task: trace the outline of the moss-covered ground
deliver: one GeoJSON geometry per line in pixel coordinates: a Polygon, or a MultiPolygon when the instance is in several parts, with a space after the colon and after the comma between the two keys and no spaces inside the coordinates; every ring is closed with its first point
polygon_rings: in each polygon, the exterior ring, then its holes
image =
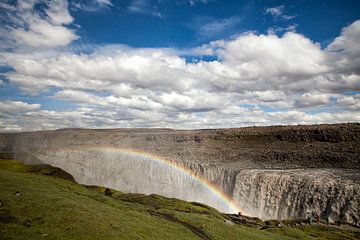
{"type": "Polygon", "coordinates": [[[11,156],[0,152],[0,239],[126,239],[269,239],[360,239],[360,234],[356,232],[341,230],[325,226],[311,225],[294,227],[282,226],[268,226],[260,221],[255,227],[251,227],[247,224],[236,224],[230,221],[229,217],[203,204],[186,202],[177,199],[167,198],[158,195],[128,194],[96,186],[82,186],[73,181],[71,176],[59,169],[46,165],[28,166],[11,159],[11,156]]]}

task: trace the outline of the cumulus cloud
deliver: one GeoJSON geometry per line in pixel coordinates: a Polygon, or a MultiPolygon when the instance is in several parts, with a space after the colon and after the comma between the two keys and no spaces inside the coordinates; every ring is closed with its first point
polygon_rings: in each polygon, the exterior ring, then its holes
{"type": "MultiPolygon", "coordinates": [[[[188,63],[179,55],[160,49],[135,50],[130,48],[116,51],[116,54],[108,55],[77,55],[70,53],[61,53],[57,56],[39,57],[32,54],[17,54],[11,53],[3,54],[5,61],[16,71],[7,74],[7,78],[25,91],[29,91],[33,93],[53,87],[85,89],[99,91],[110,91],[121,83],[136,89],[150,89],[154,91],[178,92],[196,89],[203,89],[209,91],[230,91],[241,92],[251,90],[265,90],[270,89],[286,91],[303,91],[311,87],[318,90],[323,90],[323,82],[316,82],[313,78],[329,71],[327,63],[327,53],[321,50],[319,46],[303,36],[296,33],[290,32],[281,37],[274,35],[257,35],[253,33],[247,33],[229,41],[224,41],[222,45],[213,51],[218,55],[219,61],[188,63]]],[[[345,85],[348,79],[343,79],[345,85]]]]}
{"type": "Polygon", "coordinates": [[[69,90],[64,90],[56,93],[54,97],[63,100],[67,100],[73,102],[81,103],[87,105],[100,106],[110,108],[124,107],[124,108],[128,107],[133,109],[146,110],[159,110],[162,106],[161,104],[152,100],[146,96],[132,96],[128,98],[123,97],[119,97],[112,95],[103,97],[90,93],[81,91],[69,90]]]}
{"type": "Polygon", "coordinates": [[[324,94],[308,93],[304,93],[306,94],[301,94],[295,101],[294,105],[297,107],[313,107],[317,106],[324,105],[330,102],[330,95],[328,94],[324,94]]]}
{"type": "Polygon", "coordinates": [[[0,113],[4,113],[13,114],[22,113],[24,112],[36,110],[41,108],[41,105],[39,104],[29,104],[25,102],[19,101],[11,101],[7,100],[9,101],[0,101],[0,113]]]}
{"type": "MultiPolygon", "coordinates": [[[[95,48],[93,53],[79,55],[70,51],[62,52],[57,51],[32,53],[5,52],[1,53],[3,62],[15,71],[4,73],[8,81],[26,92],[34,95],[46,91],[56,91],[51,97],[56,100],[74,103],[76,108],[67,110],[39,110],[40,106],[35,109],[24,111],[15,118],[4,118],[1,123],[9,130],[19,128],[24,129],[28,128],[39,129],[67,127],[153,127],[192,128],[219,127],[232,127],[250,125],[295,124],[327,123],[360,121],[358,93],[350,96],[344,93],[360,91],[360,77],[357,64],[352,64],[359,59],[358,42],[360,38],[359,20],[343,29],[339,36],[323,50],[319,44],[296,32],[287,32],[280,36],[273,33],[263,34],[248,32],[226,39],[214,41],[192,49],[168,49],[152,48],[142,49],[121,45],[113,45],[95,48]],[[215,60],[188,62],[182,55],[192,56],[210,55],[215,60]]],[[[51,21],[68,21],[66,16],[51,21]]]]}
{"type": "Polygon", "coordinates": [[[16,118],[12,117],[2,117],[0,120],[0,127],[1,131],[16,131],[50,129],[67,128],[71,127],[94,128],[110,128],[133,127],[158,127],[191,129],[198,128],[215,128],[234,127],[254,125],[272,125],[295,124],[308,124],[354,122],[360,122],[360,112],[348,111],[333,113],[326,112],[314,114],[307,114],[306,112],[293,110],[284,112],[265,112],[258,108],[250,108],[235,106],[229,106],[219,110],[201,113],[193,112],[178,112],[171,114],[169,112],[155,111],[149,111],[127,108],[123,108],[118,110],[102,108],[80,107],[70,110],[51,111],[45,110],[32,111],[19,114],[16,118]]]}
{"type": "Polygon", "coordinates": [[[360,53],[360,46],[356,43],[359,43],[357,41],[360,37],[360,20],[357,20],[350,25],[342,29],[341,35],[340,36],[335,38],[335,39],[332,43],[331,42],[327,48],[328,51],[339,52],[339,51],[349,53],[353,51],[356,55],[360,53]]]}
{"type": "Polygon", "coordinates": [[[359,43],[360,35],[360,19],[350,25],[342,29],[341,35],[336,38],[326,49],[328,52],[332,53],[337,57],[336,62],[337,67],[349,73],[360,74],[360,47],[359,43]]]}
{"type": "Polygon", "coordinates": [[[8,73],[7,77],[16,83],[26,91],[35,92],[51,87],[89,89],[98,91],[105,90],[109,90],[121,83],[127,84],[137,88],[148,88],[156,90],[166,90],[175,89],[180,90],[190,88],[194,79],[186,77],[186,65],[185,60],[177,56],[169,55],[161,50],[156,49],[151,51],[137,51],[119,52],[114,56],[90,55],[84,55],[62,54],[56,57],[42,58],[37,58],[31,54],[27,55],[23,54],[19,55],[9,53],[4,55],[7,61],[16,71],[16,73],[8,73]],[[172,78],[178,77],[178,81],[170,81],[169,76],[172,78]]]}
{"type": "Polygon", "coordinates": [[[289,32],[280,37],[273,35],[257,35],[253,33],[242,35],[235,39],[226,43],[220,52],[220,56],[224,59],[224,62],[232,66],[241,77],[248,80],[255,79],[266,81],[271,80],[268,78],[276,78],[272,87],[277,87],[275,84],[283,83],[284,79],[288,85],[292,81],[297,81],[301,78],[306,76],[319,74],[328,70],[326,63],[326,55],[317,44],[297,33],[289,32]]]}
{"type": "Polygon", "coordinates": [[[345,108],[346,108],[349,110],[356,111],[360,111],[360,94],[356,94],[352,96],[342,96],[337,99],[337,103],[338,103],[340,107],[345,108]]]}
{"type": "Polygon", "coordinates": [[[12,5],[3,3],[0,8],[7,10],[4,18],[6,18],[6,23],[0,30],[0,32],[7,32],[6,36],[2,36],[8,40],[13,41],[18,45],[16,47],[23,45],[34,47],[50,47],[65,46],[79,38],[72,29],[66,27],[74,21],[68,10],[68,2],[65,0],[55,0],[51,1],[37,0],[24,0],[16,2],[16,5],[12,5]]]}

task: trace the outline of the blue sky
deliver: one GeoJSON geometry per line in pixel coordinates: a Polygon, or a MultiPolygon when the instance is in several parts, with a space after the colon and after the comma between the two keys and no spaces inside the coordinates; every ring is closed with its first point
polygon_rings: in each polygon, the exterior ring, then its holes
{"type": "Polygon", "coordinates": [[[298,31],[315,41],[326,44],[337,36],[343,27],[350,24],[359,18],[360,1],[240,1],[208,1],[204,2],[198,1],[192,5],[185,1],[139,1],[148,2],[148,6],[144,6],[143,13],[134,13],[128,10],[134,1],[113,1],[113,6],[105,7],[96,11],[71,11],[75,19],[74,23],[81,26],[82,37],[93,43],[121,43],[136,47],[194,47],[212,40],[227,38],[246,31],[256,31],[260,33],[266,33],[268,29],[275,26],[284,28],[296,23],[298,31]],[[294,18],[287,21],[281,17],[273,18],[271,14],[265,14],[266,8],[283,6],[283,14],[294,18]],[[214,27],[214,32],[209,31],[202,33],[201,28],[212,23],[219,23],[218,28],[214,27]],[[159,13],[160,17],[151,15],[153,10],[159,13]],[[228,20],[228,24],[224,23],[228,20]]]}
{"type": "Polygon", "coordinates": [[[89,0],[85,1],[49,0],[23,0],[19,1],[1,1],[0,6],[0,131],[13,131],[51,129],[71,127],[104,128],[127,127],[167,127],[179,129],[233,127],[254,125],[360,122],[360,51],[358,43],[360,39],[360,1],[286,1],[162,0],[89,0]]]}

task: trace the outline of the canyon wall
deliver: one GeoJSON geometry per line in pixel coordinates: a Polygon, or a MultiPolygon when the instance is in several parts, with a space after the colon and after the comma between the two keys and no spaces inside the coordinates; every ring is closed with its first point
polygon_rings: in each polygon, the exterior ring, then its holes
{"type": "Polygon", "coordinates": [[[192,170],[193,174],[204,177],[236,201],[240,210],[245,214],[266,219],[278,219],[304,217],[311,211],[317,212],[323,220],[327,218],[335,222],[338,218],[351,223],[360,220],[360,149],[360,124],[342,124],[338,125],[260,127],[233,129],[181,131],[167,129],[122,129],[98,130],[72,129],[26,133],[0,134],[0,149],[16,153],[17,158],[36,163],[41,162],[48,163],[62,168],[72,174],[77,181],[86,184],[105,186],[128,192],[156,193],[171,197],[181,198],[185,200],[203,202],[225,212],[234,211],[222,198],[218,197],[199,180],[172,167],[159,162],[116,153],[110,153],[99,149],[104,147],[134,149],[172,160],[179,163],[192,170]],[[92,146],[92,150],[74,151],[68,149],[75,148],[80,149],[92,146]]]}

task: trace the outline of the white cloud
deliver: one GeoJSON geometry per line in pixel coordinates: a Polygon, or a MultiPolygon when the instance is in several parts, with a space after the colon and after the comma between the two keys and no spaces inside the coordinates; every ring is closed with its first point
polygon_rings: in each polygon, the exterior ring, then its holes
{"type": "Polygon", "coordinates": [[[28,0],[26,1],[18,1],[16,7],[8,4],[2,4],[0,7],[8,9],[6,24],[1,28],[8,33],[4,38],[15,41],[17,47],[24,45],[35,47],[50,47],[65,46],[79,38],[74,31],[66,26],[72,23],[73,19],[68,10],[68,2],[64,0],[42,1],[44,0],[28,0]],[[45,4],[45,9],[41,10],[36,8],[37,4],[45,4]]]}
{"type": "Polygon", "coordinates": [[[29,30],[21,29],[14,29],[12,32],[13,37],[18,43],[27,45],[35,47],[44,46],[48,47],[65,46],[74,40],[78,38],[73,32],[62,26],[55,26],[46,21],[39,20],[35,23],[33,23],[29,26],[29,30]]]}
{"type": "Polygon", "coordinates": [[[274,112],[267,113],[257,108],[249,108],[230,106],[219,110],[206,112],[200,114],[196,112],[179,112],[172,114],[167,114],[160,111],[144,110],[126,108],[118,110],[102,108],[80,107],[72,110],[62,111],[58,111],[40,110],[27,112],[13,117],[2,117],[0,121],[0,127],[1,131],[17,131],[66,128],[72,127],[95,128],[143,127],[157,127],[180,128],[192,129],[197,128],[213,128],[234,127],[254,125],[271,125],[294,124],[332,123],[351,122],[360,122],[360,113],[352,111],[345,111],[334,113],[326,113],[310,114],[300,111],[274,112]]]}
{"type": "MultiPolygon", "coordinates": [[[[7,130],[16,129],[40,129],[64,127],[162,127],[185,128],[229,127],[252,125],[332,123],[339,122],[359,121],[359,95],[345,96],[343,93],[360,91],[360,78],[357,65],[352,63],[358,60],[358,21],[343,29],[340,36],[324,50],[316,43],[304,36],[295,32],[287,32],[281,36],[248,32],[229,39],[218,40],[192,49],[161,49],[155,48],[139,49],[121,45],[111,45],[94,49],[94,53],[79,55],[70,51],[65,52],[53,51],[40,51],[33,53],[1,52],[2,62],[15,70],[4,74],[10,83],[29,93],[34,94],[56,88],[57,92],[52,96],[54,100],[74,102],[77,108],[69,110],[39,110],[40,106],[26,111],[19,111],[17,117],[4,117],[0,122],[7,130]],[[206,55],[215,57],[213,61],[197,61],[189,64],[181,54],[199,56],[206,55]]],[[[23,8],[33,8],[30,4],[23,8]]]]}
{"type": "Polygon", "coordinates": [[[231,18],[227,18],[219,20],[214,20],[200,25],[196,30],[199,35],[207,38],[216,36],[225,32],[226,31],[230,30],[235,27],[235,26],[241,22],[241,18],[239,17],[229,17],[231,18]]]}
{"type": "Polygon", "coordinates": [[[280,37],[276,35],[258,35],[254,33],[247,33],[230,40],[217,41],[193,50],[195,54],[204,53],[215,54],[219,60],[208,62],[187,63],[181,56],[176,55],[176,51],[170,51],[159,49],[142,49],[120,48],[113,50],[100,51],[90,55],[75,55],[70,52],[46,56],[38,56],[31,54],[3,53],[4,62],[16,70],[6,75],[11,82],[16,84],[25,91],[33,93],[53,87],[68,89],[78,89],[98,91],[109,91],[115,94],[115,90],[124,91],[128,88],[138,91],[144,89],[169,93],[174,92],[184,92],[196,89],[204,91],[227,92],[265,91],[271,89],[276,91],[302,93],[309,91],[325,92],[330,90],[334,92],[339,91],[354,90],[359,83],[357,74],[338,74],[339,69],[333,70],[332,60],[335,55],[322,50],[316,43],[297,33],[289,32],[280,37]]]}
{"type": "Polygon", "coordinates": [[[226,43],[223,50],[220,53],[225,62],[236,66],[238,71],[240,68],[246,75],[255,77],[264,76],[268,77],[273,76],[286,76],[286,74],[290,74],[294,76],[298,75],[317,74],[328,70],[325,64],[326,56],[319,46],[307,38],[297,33],[289,32],[280,37],[273,35],[256,35],[253,33],[242,35],[235,39],[226,43]]]}
{"type": "Polygon", "coordinates": [[[358,43],[358,39],[360,38],[360,20],[357,20],[348,26],[342,29],[341,35],[340,36],[335,38],[335,39],[327,48],[328,51],[333,52],[343,51],[348,53],[353,52],[356,54],[360,54],[360,47],[358,43]]]}
{"type": "Polygon", "coordinates": [[[337,99],[337,103],[338,103],[340,107],[345,108],[346,108],[349,110],[356,111],[360,111],[360,94],[356,94],[352,96],[342,96],[337,99]]]}
{"type": "Polygon", "coordinates": [[[185,24],[189,29],[193,30],[199,40],[206,41],[213,39],[218,39],[224,36],[228,37],[236,33],[237,26],[240,26],[242,20],[242,16],[234,16],[226,18],[216,18],[205,16],[196,16],[187,23],[185,24]]]}
{"type": "Polygon", "coordinates": [[[73,22],[74,19],[73,18],[70,14],[68,10],[68,5],[67,1],[61,0],[54,0],[50,2],[48,6],[48,9],[45,11],[50,20],[52,24],[57,25],[69,24],[73,22]]]}
{"type": "Polygon", "coordinates": [[[76,102],[82,104],[88,105],[99,106],[109,108],[115,108],[120,107],[137,109],[146,110],[156,110],[161,109],[162,105],[150,99],[146,96],[132,96],[128,98],[122,97],[118,97],[113,95],[102,97],[94,94],[81,91],[71,90],[64,90],[55,94],[54,98],[76,102]]]}
{"type": "Polygon", "coordinates": [[[328,94],[324,94],[308,93],[304,93],[306,94],[302,94],[297,98],[296,99],[294,105],[297,107],[312,107],[324,105],[330,102],[330,95],[328,94]]]}
{"type": "Polygon", "coordinates": [[[295,32],[297,27],[297,24],[292,24],[286,27],[278,27],[280,26],[271,27],[267,30],[269,34],[276,34],[284,32],[295,32]]]}
{"type": "Polygon", "coordinates": [[[199,4],[203,4],[205,5],[214,0],[185,0],[191,5],[189,6],[193,6],[199,4]]]}
{"type": "Polygon", "coordinates": [[[111,0],[96,0],[97,3],[100,4],[112,6],[113,4],[112,5],[111,0]]]}
{"type": "Polygon", "coordinates": [[[25,102],[19,101],[12,101],[6,100],[8,101],[0,101],[0,112],[12,114],[22,113],[24,112],[31,111],[35,110],[40,109],[41,105],[39,104],[29,104],[25,102]]]}
{"type": "Polygon", "coordinates": [[[89,0],[81,2],[73,1],[70,2],[70,6],[73,11],[82,10],[80,11],[92,12],[96,12],[106,10],[107,10],[114,5],[113,4],[111,1],[112,0],[89,0]]]}
{"type": "Polygon", "coordinates": [[[265,13],[270,14],[273,16],[277,17],[282,15],[284,10],[284,6],[282,5],[279,6],[270,8],[266,8],[265,11],[265,13]]]}
{"type": "Polygon", "coordinates": [[[213,94],[209,92],[205,91],[197,90],[191,90],[191,91],[180,93],[172,92],[168,93],[164,93],[161,95],[159,100],[166,106],[174,108],[179,111],[202,112],[210,111],[215,109],[219,109],[227,105],[227,97],[220,94],[213,94]]]}
{"type": "Polygon", "coordinates": [[[8,73],[8,78],[15,83],[19,84],[25,90],[29,90],[33,92],[37,90],[42,90],[52,86],[64,88],[80,88],[99,91],[111,89],[121,83],[129,84],[138,88],[144,88],[149,87],[154,90],[179,89],[183,89],[190,88],[193,79],[184,76],[186,65],[184,60],[177,56],[169,55],[161,50],[156,50],[141,52],[119,52],[116,56],[111,56],[84,55],[80,56],[69,54],[62,54],[56,57],[42,58],[36,58],[31,54],[27,55],[5,54],[6,61],[16,70],[16,73],[8,73]],[[178,81],[171,80],[178,76],[178,81]]]}
{"type": "Polygon", "coordinates": [[[359,42],[360,36],[360,20],[357,20],[350,25],[342,29],[341,35],[334,40],[326,49],[329,52],[334,54],[336,58],[336,63],[337,67],[341,69],[346,71],[347,73],[351,73],[360,74],[360,46],[359,42]]]}
{"type": "Polygon", "coordinates": [[[11,11],[15,11],[16,9],[16,7],[8,4],[6,3],[0,2],[0,9],[8,10],[11,11]]]}
{"type": "Polygon", "coordinates": [[[157,5],[152,4],[150,0],[132,0],[129,5],[128,8],[128,12],[130,13],[137,14],[141,14],[154,16],[159,18],[163,18],[164,16],[163,14],[159,12],[157,8],[158,8],[157,5]]]}
{"type": "Polygon", "coordinates": [[[53,96],[58,99],[70,101],[79,103],[83,103],[93,105],[102,105],[106,104],[102,98],[96,95],[89,93],[80,91],[72,90],[65,90],[58,92],[53,96]]]}
{"type": "Polygon", "coordinates": [[[269,14],[270,15],[275,19],[281,19],[285,21],[287,21],[295,18],[296,17],[291,15],[287,15],[283,12],[285,12],[285,7],[283,5],[279,5],[281,6],[266,8],[265,10],[265,14],[269,14]]]}

